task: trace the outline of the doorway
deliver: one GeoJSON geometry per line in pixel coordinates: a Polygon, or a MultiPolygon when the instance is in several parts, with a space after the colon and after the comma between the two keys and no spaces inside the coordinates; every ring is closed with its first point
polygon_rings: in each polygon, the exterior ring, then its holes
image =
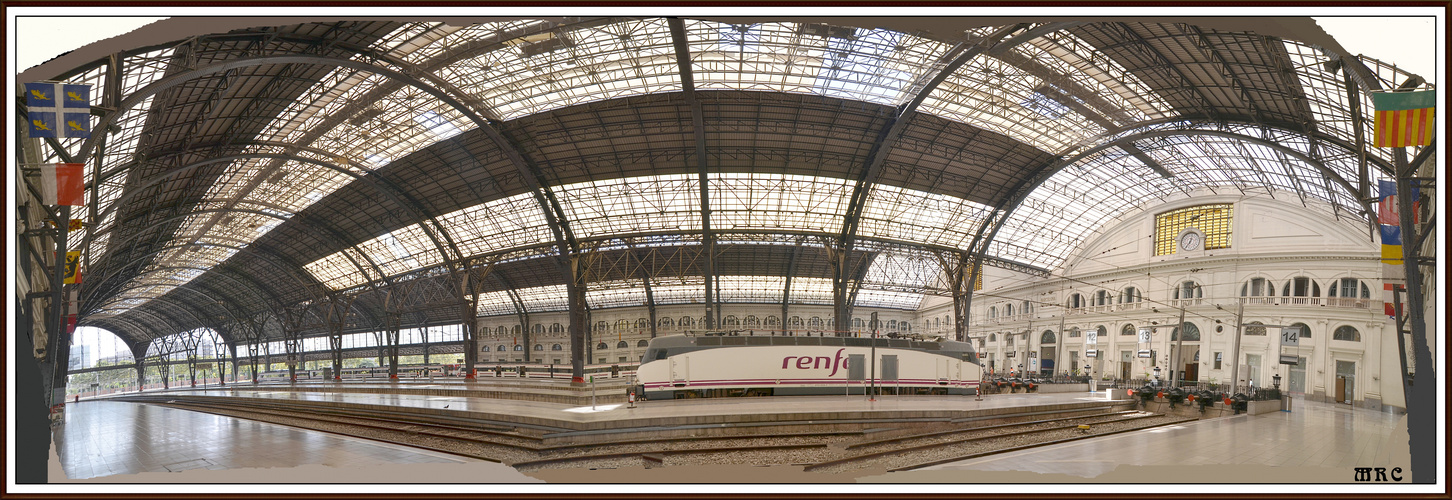
{"type": "Polygon", "coordinates": [[[1342,361],[1338,360],[1336,363],[1336,402],[1341,403],[1352,404],[1354,397],[1355,375],[1355,361],[1342,361]]]}
{"type": "Polygon", "coordinates": [[[1301,394],[1305,394],[1306,378],[1306,374],[1305,370],[1306,362],[1306,357],[1299,357],[1296,365],[1290,365],[1289,369],[1288,392],[1301,394]]]}

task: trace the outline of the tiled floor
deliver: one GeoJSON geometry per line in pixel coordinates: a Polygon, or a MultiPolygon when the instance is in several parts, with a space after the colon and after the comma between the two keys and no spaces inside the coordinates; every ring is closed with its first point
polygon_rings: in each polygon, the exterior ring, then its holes
{"type": "Polygon", "coordinates": [[[923,470],[1023,471],[1066,474],[1089,478],[1108,472],[1121,465],[1153,466],[1252,465],[1283,467],[1320,467],[1344,470],[1347,482],[1351,480],[1350,467],[1407,465],[1398,462],[1408,453],[1408,441],[1404,429],[1394,434],[1400,416],[1329,403],[1318,403],[1295,399],[1291,412],[1273,412],[1256,416],[1240,415],[1045,447],[934,466],[923,470]]]}
{"type": "Polygon", "coordinates": [[[77,479],[146,472],[172,472],[194,469],[227,469],[281,467],[317,464],[333,467],[349,467],[406,463],[461,463],[473,461],[467,458],[264,423],[150,405],[104,401],[89,401],[67,405],[64,424],[53,432],[56,449],[68,478],[77,479]]]}

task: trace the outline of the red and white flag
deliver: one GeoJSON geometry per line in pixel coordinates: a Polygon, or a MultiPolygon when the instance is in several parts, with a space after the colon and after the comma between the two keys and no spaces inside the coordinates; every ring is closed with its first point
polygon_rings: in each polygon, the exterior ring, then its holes
{"type": "Polygon", "coordinates": [[[84,206],[84,164],[78,163],[58,163],[56,164],[45,164],[40,166],[42,203],[48,205],[61,205],[84,206]]]}

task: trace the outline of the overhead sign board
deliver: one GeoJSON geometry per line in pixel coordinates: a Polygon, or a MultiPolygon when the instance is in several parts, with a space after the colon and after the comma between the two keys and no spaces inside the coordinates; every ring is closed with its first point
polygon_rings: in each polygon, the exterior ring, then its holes
{"type": "Polygon", "coordinates": [[[1097,330],[1090,330],[1085,333],[1086,342],[1087,345],[1093,345],[1097,344],[1097,330]]]}
{"type": "Polygon", "coordinates": [[[1148,328],[1140,328],[1138,331],[1138,344],[1147,344],[1151,343],[1151,330],[1148,328]]]}
{"type": "Polygon", "coordinates": [[[1280,345],[1284,347],[1298,347],[1299,342],[1299,338],[1302,332],[1300,327],[1296,326],[1281,327],[1281,336],[1280,345]]]}
{"type": "Polygon", "coordinates": [[[1137,358],[1152,358],[1152,351],[1148,349],[1142,349],[1137,351],[1137,358]]]}

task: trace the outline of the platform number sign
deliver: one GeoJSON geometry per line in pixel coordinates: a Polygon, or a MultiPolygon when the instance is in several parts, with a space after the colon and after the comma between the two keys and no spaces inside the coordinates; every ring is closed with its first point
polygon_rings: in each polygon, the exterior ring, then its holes
{"type": "Polygon", "coordinates": [[[1093,345],[1097,344],[1097,330],[1088,330],[1085,334],[1086,341],[1084,342],[1088,345],[1093,345]]]}
{"type": "Polygon", "coordinates": [[[1138,330],[1138,343],[1144,345],[1151,344],[1151,330],[1148,328],[1142,328],[1138,330]]]}
{"type": "Polygon", "coordinates": [[[1283,346],[1298,347],[1300,333],[1300,327],[1283,327],[1281,330],[1281,340],[1280,344],[1283,346]]]}

